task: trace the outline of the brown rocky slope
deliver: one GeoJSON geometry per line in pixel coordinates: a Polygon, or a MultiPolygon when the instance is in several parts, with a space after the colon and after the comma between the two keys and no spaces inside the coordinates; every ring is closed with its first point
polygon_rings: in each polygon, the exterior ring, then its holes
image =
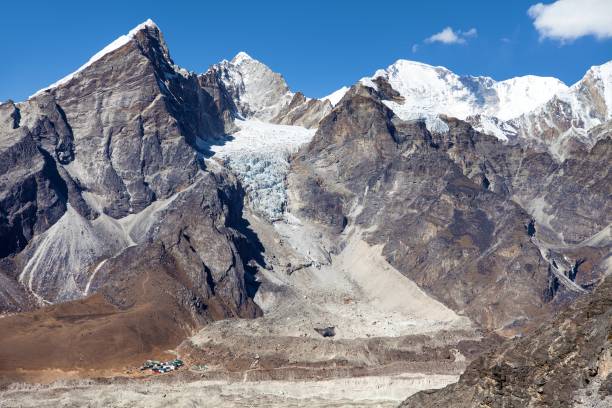
{"type": "Polygon", "coordinates": [[[401,407],[451,407],[455,408],[490,407],[608,407],[612,402],[612,348],[610,342],[612,338],[612,277],[607,277],[592,295],[582,297],[548,324],[542,326],[526,337],[509,340],[500,346],[478,358],[470,364],[458,382],[440,390],[421,392],[407,399],[401,407]]]}

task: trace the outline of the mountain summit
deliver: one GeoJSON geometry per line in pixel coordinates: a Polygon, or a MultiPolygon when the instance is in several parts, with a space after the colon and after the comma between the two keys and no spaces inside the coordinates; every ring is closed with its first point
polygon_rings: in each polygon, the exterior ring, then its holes
{"type": "Polygon", "coordinates": [[[281,74],[243,52],[198,74],[176,66],[159,29],[150,19],[104,48],[77,71],[20,103],[0,103],[0,333],[0,384],[88,378],[75,390],[66,385],[2,387],[0,399],[11,406],[74,404],[149,406],[171,401],[174,405],[323,406],[393,406],[415,392],[456,383],[438,394],[419,394],[405,403],[409,406],[469,405],[472,397],[491,406],[537,401],[604,400],[609,397],[607,328],[611,252],[612,62],[590,69],[581,81],[569,87],[554,78],[527,76],[505,80],[457,75],[445,68],[402,60],[320,100],[291,89],[281,74]],[[150,376],[149,366],[172,371],[168,380],[150,376]],[[146,360],[170,361],[165,367],[146,360]]]}
{"type": "Polygon", "coordinates": [[[386,83],[402,100],[385,100],[386,104],[399,116],[405,120],[425,118],[432,127],[444,130],[435,119],[441,114],[465,120],[473,125],[477,130],[495,136],[504,141],[533,145],[549,151],[559,160],[563,160],[571,150],[575,149],[577,144],[591,146],[598,140],[598,136],[590,131],[610,119],[610,90],[612,81],[609,67],[612,62],[591,68],[579,82],[569,87],[556,78],[527,75],[498,82],[488,77],[460,76],[443,67],[436,67],[413,61],[399,60],[386,69],[377,71],[372,77],[363,78],[360,83],[378,89],[380,80],[386,83]]]}
{"type": "Polygon", "coordinates": [[[128,32],[128,34],[120,36],[101,50],[92,56],[88,61],[75,71],[45,88],[41,89],[31,96],[31,98],[41,93],[64,84],[68,82],[85,69],[108,54],[120,48],[129,42],[134,40],[137,34],[142,31],[148,30],[152,30],[156,31],[158,37],[160,33],[158,26],[150,19],[147,19],[146,21],[138,25],[128,32]]]}

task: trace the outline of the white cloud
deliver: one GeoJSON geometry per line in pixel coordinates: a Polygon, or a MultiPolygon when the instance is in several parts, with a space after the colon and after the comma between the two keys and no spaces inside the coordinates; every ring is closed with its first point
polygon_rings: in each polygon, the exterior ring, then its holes
{"type": "Polygon", "coordinates": [[[463,33],[463,36],[467,38],[470,37],[476,37],[477,35],[477,30],[474,28],[472,28],[467,31],[463,33]]]}
{"type": "Polygon", "coordinates": [[[550,4],[537,3],[528,9],[528,15],[533,19],[533,23],[541,39],[548,38],[563,41],[571,41],[584,36],[592,35],[599,39],[612,38],[612,0],[558,0],[550,4]]]}
{"type": "Polygon", "coordinates": [[[460,30],[455,31],[452,27],[445,27],[441,32],[434,34],[426,39],[425,38],[425,43],[430,43],[439,42],[445,44],[462,44],[466,43],[467,38],[477,37],[477,31],[474,27],[464,32],[460,30]]]}
{"type": "Polygon", "coordinates": [[[419,45],[417,44],[413,44],[412,47],[412,51],[413,53],[417,53],[418,49],[419,49],[419,45]]]}

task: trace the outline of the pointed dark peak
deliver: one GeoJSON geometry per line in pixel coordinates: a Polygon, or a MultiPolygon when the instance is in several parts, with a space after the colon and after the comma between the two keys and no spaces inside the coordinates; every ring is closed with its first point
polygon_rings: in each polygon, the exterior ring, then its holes
{"type": "Polygon", "coordinates": [[[174,65],[172,60],[162,33],[158,26],[150,19],[148,19],[130,31],[127,36],[136,42],[141,52],[153,62],[165,64],[174,65]]]}
{"type": "MultiPolygon", "coordinates": [[[[150,19],[149,19],[135,27],[126,34],[119,37],[95,54],[83,65],[75,71],[49,86],[38,91],[29,98],[34,97],[46,91],[50,91],[71,81],[76,77],[82,75],[82,72],[102,59],[106,60],[112,57],[125,47],[129,45],[136,46],[135,49],[144,55],[156,65],[164,69],[172,69],[173,63],[171,59],[165,42],[162,34],[157,25],[150,19]]],[[[124,54],[121,58],[125,58],[124,54]]]]}

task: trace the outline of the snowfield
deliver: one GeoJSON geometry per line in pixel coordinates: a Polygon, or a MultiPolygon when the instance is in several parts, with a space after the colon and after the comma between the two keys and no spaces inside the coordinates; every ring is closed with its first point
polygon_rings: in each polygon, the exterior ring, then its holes
{"type": "Polygon", "coordinates": [[[328,95],[320,99],[324,100],[328,100],[332,105],[332,106],[336,106],[344,96],[349,90],[350,88],[346,86],[344,86],[339,89],[328,95]]]}
{"type": "Polygon", "coordinates": [[[555,78],[529,75],[498,82],[489,77],[460,76],[443,67],[436,67],[415,61],[399,60],[386,69],[377,71],[371,78],[364,78],[360,81],[365,85],[376,88],[375,78],[384,78],[404,99],[403,110],[415,113],[432,114],[444,114],[462,119],[472,115],[481,114],[507,120],[532,110],[549,100],[557,93],[569,89],[564,83],[555,78]]]}
{"type": "Polygon", "coordinates": [[[310,141],[317,129],[308,129],[299,126],[279,125],[254,120],[238,120],[234,123],[241,129],[230,136],[224,144],[210,146],[209,149],[214,153],[213,157],[221,159],[237,176],[245,189],[250,205],[256,213],[271,221],[278,220],[282,218],[287,197],[285,185],[285,178],[289,170],[289,158],[291,154],[296,152],[300,146],[310,141]]]}
{"type": "Polygon", "coordinates": [[[567,85],[555,78],[529,75],[498,82],[489,77],[479,76],[460,76],[443,67],[406,60],[399,60],[387,68],[376,71],[372,77],[365,77],[360,80],[361,84],[377,89],[377,84],[373,81],[378,78],[384,78],[400,94],[404,101],[400,103],[389,101],[383,101],[399,117],[404,120],[424,119],[429,130],[433,132],[442,133],[448,130],[445,124],[437,115],[443,114],[464,120],[475,115],[482,115],[480,123],[475,125],[476,129],[495,136],[502,140],[508,140],[508,135],[502,122],[514,118],[532,110],[548,101],[556,94],[568,90],[567,85]]]}

